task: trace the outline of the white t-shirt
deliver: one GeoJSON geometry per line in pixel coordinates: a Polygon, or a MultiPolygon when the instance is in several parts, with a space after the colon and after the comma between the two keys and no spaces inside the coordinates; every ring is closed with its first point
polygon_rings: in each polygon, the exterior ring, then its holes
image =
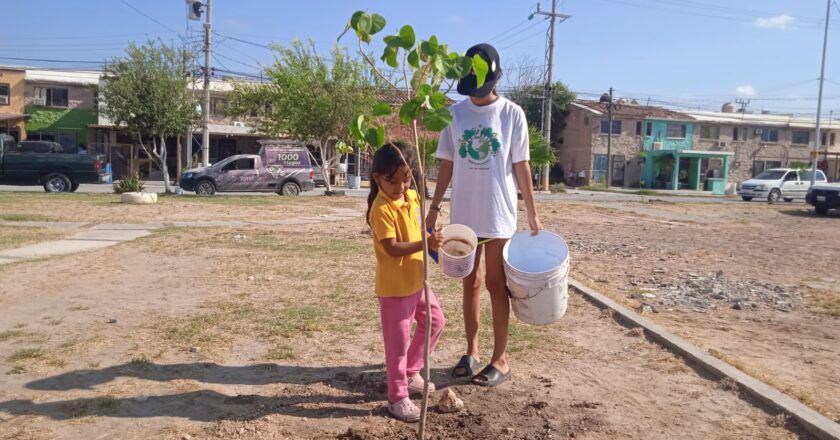
{"type": "Polygon", "coordinates": [[[517,214],[517,190],[512,164],[529,160],[529,143],[527,123],[523,110],[516,104],[500,96],[494,103],[484,106],[477,106],[467,99],[450,106],[454,121],[441,133],[436,155],[440,159],[454,161],[451,196],[451,223],[468,225],[480,238],[509,238],[515,233],[517,214]]]}

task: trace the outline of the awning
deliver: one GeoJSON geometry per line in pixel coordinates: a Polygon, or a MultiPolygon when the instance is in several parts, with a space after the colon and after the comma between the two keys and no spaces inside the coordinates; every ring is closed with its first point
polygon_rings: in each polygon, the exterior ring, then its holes
{"type": "Polygon", "coordinates": [[[14,120],[19,119],[25,119],[29,117],[30,116],[22,113],[10,112],[12,113],[0,113],[0,121],[14,120]]]}
{"type": "Polygon", "coordinates": [[[734,152],[722,151],[685,150],[654,150],[647,153],[652,156],[671,155],[689,158],[710,158],[708,157],[716,158],[726,156],[734,156],[734,152]]]}

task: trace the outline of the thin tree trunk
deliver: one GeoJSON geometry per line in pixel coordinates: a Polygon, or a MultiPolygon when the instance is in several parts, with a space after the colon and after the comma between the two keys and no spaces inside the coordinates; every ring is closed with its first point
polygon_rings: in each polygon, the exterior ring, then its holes
{"type": "Polygon", "coordinates": [[[321,157],[321,167],[325,182],[326,191],[332,191],[332,187],[330,181],[329,169],[330,170],[329,164],[331,163],[331,159],[327,159],[326,154],[326,144],[329,140],[320,140],[319,143],[319,149],[321,157]]]}
{"type": "Polygon", "coordinates": [[[167,160],[168,154],[164,137],[162,135],[160,138],[160,152],[158,155],[158,159],[161,170],[163,175],[165,191],[166,194],[171,194],[172,190],[169,176],[168,171],[168,167],[167,160]]]}

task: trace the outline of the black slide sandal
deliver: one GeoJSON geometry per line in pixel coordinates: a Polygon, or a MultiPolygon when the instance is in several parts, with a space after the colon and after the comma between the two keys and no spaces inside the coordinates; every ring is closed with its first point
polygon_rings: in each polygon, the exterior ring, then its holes
{"type": "Polygon", "coordinates": [[[476,359],[469,355],[465,355],[460,358],[460,360],[452,370],[452,378],[459,378],[469,377],[474,375],[474,369],[480,366],[480,361],[476,360],[476,359]],[[460,374],[456,373],[458,369],[463,369],[464,373],[460,374]]]}
{"type": "Polygon", "coordinates": [[[483,370],[473,377],[472,381],[473,385],[492,387],[499,385],[510,379],[512,375],[512,371],[510,369],[507,373],[503,373],[491,364],[488,364],[483,370]],[[487,380],[481,380],[480,378],[483,378],[487,380]]]}

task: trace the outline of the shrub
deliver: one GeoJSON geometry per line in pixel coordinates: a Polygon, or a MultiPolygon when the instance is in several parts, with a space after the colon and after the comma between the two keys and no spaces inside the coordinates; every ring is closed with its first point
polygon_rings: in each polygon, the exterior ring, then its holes
{"type": "Polygon", "coordinates": [[[116,194],[120,194],[128,192],[141,192],[144,188],[144,184],[140,177],[138,173],[133,174],[124,178],[117,182],[113,183],[113,189],[116,194]]]}

